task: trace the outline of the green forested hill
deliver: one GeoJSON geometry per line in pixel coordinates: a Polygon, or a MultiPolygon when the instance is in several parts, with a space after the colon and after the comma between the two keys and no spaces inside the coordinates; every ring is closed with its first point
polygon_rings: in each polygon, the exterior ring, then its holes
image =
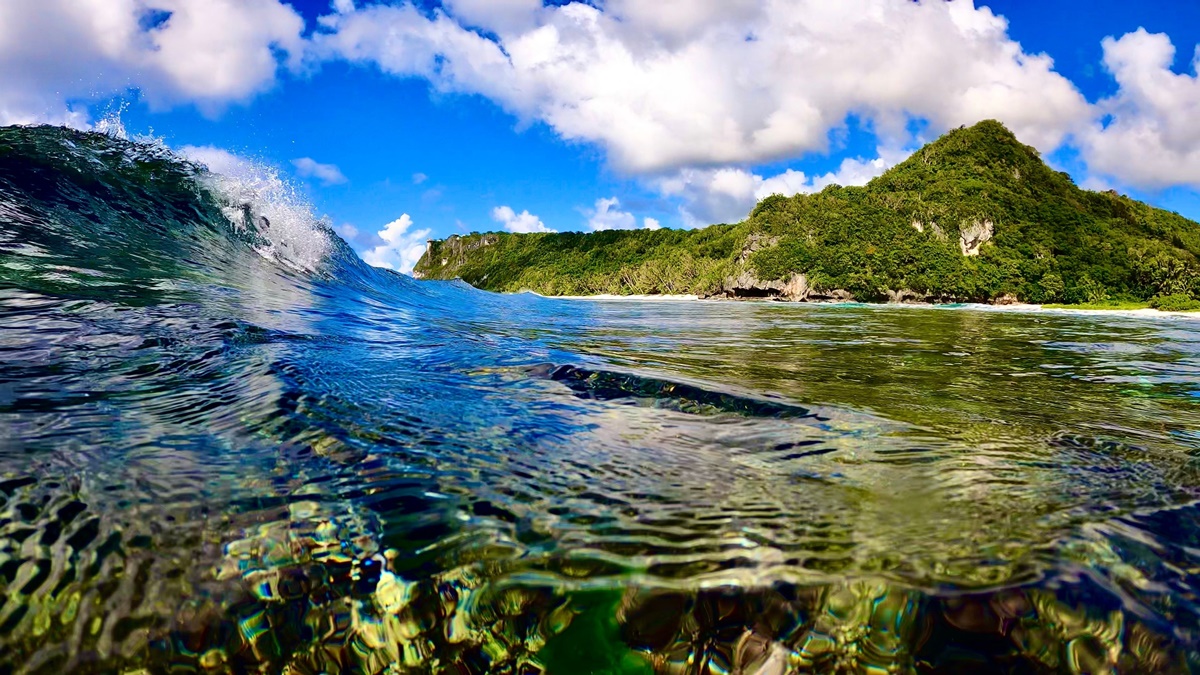
{"type": "Polygon", "coordinates": [[[496,291],[533,290],[547,295],[692,293],[702,295],[775,296],[796,300],[849,296],[861,300],[916,299],[992,301],[1001,298],[1033,302],[1078,303],[1200,294],[1200,224],[1111,192],[1080,190],[1067,175],[1053,170],[998,122],[987,121],[948,133],[863,187],[831,186],[816,194],[766,197],[743,223],[694,230],[616,231],[581,234],[475,234],[432,242],[415,270],[423,278],[460,278],[478,287],[496,291]]]}

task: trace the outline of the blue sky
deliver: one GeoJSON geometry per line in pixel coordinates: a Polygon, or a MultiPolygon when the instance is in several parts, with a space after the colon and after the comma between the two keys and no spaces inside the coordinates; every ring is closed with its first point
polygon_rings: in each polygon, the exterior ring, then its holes
{"type": "Polygon", "coordinates": [[[29,29],[0,34],[0,122],[60,122],[89,127],[125,99],[122,121],[131,133],[152,133],[176,148],[203,145],[272,165],[293,178],[354,246],[380,263],[399,268],[418,237],[509,228],[683,227],[739,219],[762,194],[816,190],[827,182],[862,183],[951,126],[998,117],[1084,186],[1117,189],[1200,220],[1200,116],[1200,93],[1193,62],[1200,39],[1200,3],[1152,1],[848,0],[834,8],[817,0],[622,0],[543,7],[535,0],[446,0],[445,4],[338,0],[113,0],[108,5],[66,0],[13,0],[0,21],[29,29]],[[405,215],[391,243],[378,235],[405,215]]]}

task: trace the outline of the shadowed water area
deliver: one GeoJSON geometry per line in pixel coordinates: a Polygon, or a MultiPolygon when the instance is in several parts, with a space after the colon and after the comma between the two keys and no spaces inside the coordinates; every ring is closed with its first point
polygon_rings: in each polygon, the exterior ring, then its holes
{"type": "Polygon", "coordinates": [[[1200,322],[1056,313],[748,303],[585,302],[484,294],[457,283],[423,283],[366,266],[270,174],[215,177],[154,146],[59,130],[0,128],[0,672],[295,673],[918,673],[1190,672],[1200,666],[1200,507],[1200,322]]]}

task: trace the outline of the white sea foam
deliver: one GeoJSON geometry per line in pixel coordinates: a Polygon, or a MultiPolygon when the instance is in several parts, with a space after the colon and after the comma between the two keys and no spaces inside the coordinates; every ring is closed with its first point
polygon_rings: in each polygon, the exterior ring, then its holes
{"type": "Polygon", "coordinates": [[[295,186],[283,177],[278,169],[266,162],[237,155],[213,146],[185,146],[172,150],[162,138],[149,134],[129,135],[121,117],[129,104],[122,101],[107,112],[93,127],[94,131],[122,140],[132,141],[146,150],[184,159],[207,169],[201,179],[204,186],[218,201],[226,218],[239,230],[252,227],[264,243],[255,248],[262,256],[301,271],[314,272],[326,258],[331,248],[328,231],[321,227],[311,205],[295,186]]]}
{"type": "Polygon", "coordinates": [[[186,146],[177,150],[183,157],[208,169],[201,179],[204,185],[220,203],[225,217],[239,229],[252,227],[265,243],[255,248],[261,255],[299,270],[310,272],[316,271],[329,254],[332,244],[328,233],[314,214],[312,206],[296,187],[282,176],[278,169],[266,163],[239,156],[215,147],[186,146]]]}
{"type": "Polygon", "coordinates": [[[113,106],[92,126],[91,130],[105,135],[122,140],[129,140],[129,135],[124,124],[122,119],[123,113],[127,110],[129,105],[128,101],[120,100],[113,106]]]}

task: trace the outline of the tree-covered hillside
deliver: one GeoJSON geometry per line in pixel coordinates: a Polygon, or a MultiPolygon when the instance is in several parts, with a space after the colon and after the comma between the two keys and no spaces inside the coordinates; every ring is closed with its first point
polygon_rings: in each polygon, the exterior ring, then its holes
{"type": "Polygon", "coordinates": [[[1001,297],[1024,301],[1077,303],[1200,294],[1200,224],[1113,193],[1082,190],[1065,174],[1054,171],[998,122],[987,121],[948,133],[863,187],[831,186],[814,195],[772,196],[760,202],[745,222],[690,231],[673,230],[546,234],[476,234],[433,242],[415,270],[424,278],[460,278],[480,288],[498,291],[533,290],[547,295],[692,293],[701,295],[776,296],[795,300],[851,296],[860,300],[916,299],[993,301],[1001,297]]]}

